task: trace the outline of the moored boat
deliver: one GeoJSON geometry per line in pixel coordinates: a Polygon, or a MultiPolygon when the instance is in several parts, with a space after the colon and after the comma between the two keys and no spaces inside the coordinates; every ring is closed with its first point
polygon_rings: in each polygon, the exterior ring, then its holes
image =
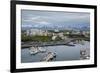
{"type": "Polygon", "coordinates": [[[43,53],[43,52],[47,52],[45,51],[47,50],[41,47],[38,47],[39,51],[43,53]]]}
{"type": "Polygon", "coordinates": [[[32,53],[33,55],[41,52],[42,53],[46,52],[46,49],[45,49],[41,47],[30,47],[29,51],[31,55],[32,53]]]}
{"type": "Polygon", "coordinates": [[[56,53],[51,52],[47,52],[49,53],[40,61],[50,61],[56,57],[56,53]]]}
{"type": "Polygon", "coordinates": [[[38,47],[30,47],[30,51],[29,51],[31,55],[33,54],[37,54],[39,51],[38,47]]]}

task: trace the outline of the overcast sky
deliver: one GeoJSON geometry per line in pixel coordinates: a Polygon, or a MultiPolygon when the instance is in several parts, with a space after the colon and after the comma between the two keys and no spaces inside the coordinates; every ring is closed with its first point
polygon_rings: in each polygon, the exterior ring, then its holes
{"type": "Polygon", "coordinates": [[[22,19],[22,27],[37,27],[46,26],[50,27],[48,26],[53,27],[57,27],[55,26],[62,27],[75,26],[78,27],[76,26],[80,24],[83,25],[84,24],[88,26],[89,24],[90,26],[90,14],[88,13],[81,13],[83,12],[80,13],[76,12],[78,13],[74,12],[67,12],[53,11],[43,11],[29,10],[21,10],[21,14],[22,18],[21,21],[22,19]]]}

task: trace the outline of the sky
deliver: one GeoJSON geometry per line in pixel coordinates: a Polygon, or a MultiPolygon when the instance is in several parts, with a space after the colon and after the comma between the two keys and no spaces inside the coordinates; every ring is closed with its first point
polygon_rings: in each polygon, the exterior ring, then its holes
{"type": "Polygon", "coordinates": [[[78,27],[82,27],[83,26],[88,27],[90,24],[90,13],[76,12],[68,12],[54,11],[44,11],[40,10],[42,11],[36,10],[21,10],[21,24],[22,28],[26,27],[26,28],[30,27],[37,28],[63,28],[78,27]]]}

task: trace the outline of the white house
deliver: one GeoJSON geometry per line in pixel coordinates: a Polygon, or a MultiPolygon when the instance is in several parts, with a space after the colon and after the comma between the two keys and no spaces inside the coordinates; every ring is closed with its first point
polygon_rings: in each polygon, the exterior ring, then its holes
{"type": "Polygon", "coordinates": [[[52,40],[55,40],[57,37],[58,36],[52,36],[52,40]]]}
{"type": "Polygon", "coordinates": [[[31,30],[27,30],[26,33],[28,35],[34,35],[47,36],[48,34],[48,32],[44,30],[36,29],[29,29],[31,30]]]}

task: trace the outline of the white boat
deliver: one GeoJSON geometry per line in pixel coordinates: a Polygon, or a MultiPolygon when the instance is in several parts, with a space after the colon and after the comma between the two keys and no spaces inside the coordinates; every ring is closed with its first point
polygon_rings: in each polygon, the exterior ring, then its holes
{"type": "Polygon", "coordinates": [[[31,55],[36,54],[39,52],[37,51],[30,51],[30,53],[31,55]]]}
{"type": "Polygon", "coordinates": [[[37,54],[39,51],[38,47],[30,47],[30,52],[29,50],[30,54],[37,54]]]}
{"type": "Polygon", "coordinates": [[[41,47],[30,47],[30,52],[29,50],[30,54],[36,54],[40,52],[42,53],[46,52],[46,49],[45,49],[41,47]]]}
{"type": "Polygon", "coordinates": [[[80,59],[89,59],[90,57],[88,50],[89,49],[83,49],[81,50],[80,51],[80,59]]]}
{"type": "Polygon", "coordinates": [[[46,49],[42,48],[43,47],[38,47],[39,51],[42,52],[46,52],[46,49]]]}
{"type": "Polygon", "coordinates": [[[54,58],[56,57],[56,53],[51,52],[47,52],[49,53],[40,61],[50,61],[54,58]]]}

